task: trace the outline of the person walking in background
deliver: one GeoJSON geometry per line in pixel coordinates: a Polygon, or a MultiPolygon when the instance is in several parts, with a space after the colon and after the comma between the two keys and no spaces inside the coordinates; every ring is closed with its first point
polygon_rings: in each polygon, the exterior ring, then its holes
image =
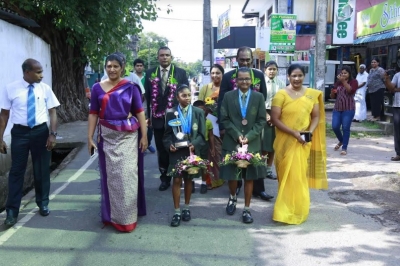
{"type": "Polygon", "coordinates": [[[400,72],[399,72],[394,75],[394,76],[391,82],[390,78],[386,72],[385,77],[384,75],[385,84],[388,90],[392,93],[394,93],[394,97],[392,107],[393,118],[394,140],[394,144],[396,155],[392,157],[391,156],[391,161],[400,161],[400,72]]]}
{"type": "MultiPolygon", "coordinates": [[[[239,89],[235,91],[230,91],[225,94],[221,107],[221,118],[220,122],[224,127],[226,134],[223,139],[223,157],[237,151],[239,145],[248,145],[248,151],[252,153],[261,153],[261,134],[266,122],[265,96],[260,93],[251,90],[252,72],[250,68],[242,67],[237,70],[237,75],[236,79],[239,89]]],[[[250,165],[237,174],[237,166],[232,164],[220,166],[220,177],[225,180],[228,180],[230,194],[226,208],[227,215],[232,215],[236,212],[237,194],[237,184],[238,180],[244,179],[244,198],[245,202],[242,217],[243,223],[252,223],[253,219],[250,210],[250,204],[253,191],[253,181],[259,179],[264,179],[266,174],[265,165],[256,166],[250,165]]]]}
{"type": "MultiPolygon", "coordinates": [[[[134,73],[140,78],[142,86],[144,87],[145,85],[146,78],[146,74],[144,71],[144,62],[142,59],[138,58],[139,59],[135,59],[133,63],[135,71],[134,73]]],[[[153,135],[153,131],[152,126],[148,126],[147,132],[148,144],[148,149],[151,153],[155,153],[155,149],[151,144],[152,139],[153,135]]],[[[147,110],[147,104],[146,99],[143,103],[143,105],[145,109],[146,118],[149,119],[150,115],[150,110],[147,110]]]]}
{"type": "Polygon", "coordinates": [[[51,151],[54,147],[56,143],[57,130],[57,118],[56,109],[60,104],[50,87],[46,84],[42,82],[43,76],[43,69],[40,63],[34,59],[27,59],[22,63],[23,79],[14,82],[9,84],[1,91],[0,136],[0,153],[6,153],[7,146],[3,139],[5,130],[9,119],[11,110],[11,121],[14,125],[11,131],[11,167],[8,179],[8,194],[7,201],[5,206],[7,215],[4,224],[7,226],[12,226],[16,224],[18,217],[23,191],[24,177],[30,152],[32,160],[36,203],[39,208],[39,214],[43,216],[48,216],[50,212],[48,207],[49,201],[50,179],[50,169],[51,151]],[[48,126],[46,122],[50,122],[50,132],[48,126]]]}
{"type": "Polygon", "coordinates": [[[385,74],[385,70],[379,66],[380,60],[375,58],[371,62],[371,68],[368,75],[367,83],[368,93],[370,94],[371,112],[372,117],[371,117],[370,121],[384,120],[384,97],[385,85],[383,79],[385,74]]]}
{"type": "Polygon", "coordinates": [[[161,174],[160,178],[161,182],[159,189],[161,192],[167,190],[170,185],[171,177],[167,175],[167,170],[169,166],[169,160],[168,153],[163,144],[163,138],[165,127],[165,111],[177,105],[177,101],[175,96],[175,92],[178,85],[186,84],[188,87],[188,79],[185,70],[179,68],[172,64],[171,65],[172,59],[171,50],[167,47],[162,47],[158,49],[157,57],[160,65],[147,71],[146,72],[146,80],[145,87],[146,93],[147,109],[151,115],[148,120],[148,124],[153,127],[153,131],[154,135],[157,152],[159,170],[161,174]]]}
{"type": "Polygon", "coordinates": [[[358,83],[358,88],[356,92],[354,97],[355,103],[355,113],[354,117],[353,122],[360,122],[367,119],[367,109],[365,95],[366,97],[366,90],[368,77],[368,73],[365,71],[366,67],[364,64],[361,64],[359,68],[359,72],[357,75],[356,79],[358,83]]]}
{"type": "Polygon", "coordinates": [[[214,100],[218,100],[220,89],[222,78],[224,74],[224,69],[221,65],[217,64],[214,64],[210,69],[211,83],[205,85],[200,89],[199,93],[198,100],[204,101],[209,97],[213,99],[214,100]]]}
{"type": "MultiPolygon", "coordinates": [[[[171,173],[176,166],[176,163],[180,160],[187,158],[191,153],[200,156],[206,145],[204,132],[206,133],[204,113],[201,109],[191,105],[191,92],[189,87],[185,84],[179,86],[176,91],[176,97],[178,102],[178,106],[167,110],[165,126],[165,133],[163,137],[163,142],[165,149],[169,151],[169,162],[168,173],[171,173]],[[176,118],[178,116],[182,124],[182,128],[183,132],[186,136],[185,140],[189,141],[189,146],[179,148],[175,146],[177,139],[172,128],[168,122],[176,118]]],[[[173,176],[173,184],[172,191],[175,213],[172,219],[171,224],[172,227],[176,227],[180,225],[180,221],[191,221],[191,214],[189,207],[193,184],[192,179],[198,177],[198,175],[190,175],[184,170],[181,175],[173,176]],[[181,213],[180,204],[180,198],[182,179],[184,180],[185,205],[181,213]]]]}
{"type": "Polygon", "coordinates": [[[90,111],[88,119],[88,152],[93,155],[94,150],[98,148],[100,172],[101,198],[101,217],[104,225],[112,225],[118,230],[124,232],[131,232],[137,227],[137,216],[146,215],[145,199],[143,182],[144,178],[142,154],[147,148],[148,143],[147,136],[147,128],[140,89],[136,83],[132,83],[122,78],[124,67],[122,58],[116,54],[111,54],[106,59],[107,79],[93,86],[90,111]],[[98,123],[98,147],[93,139],[95,128],[98,123]]]}
{"type": "Polygon", "coordinates": [[[350,129],[352,121],[354,117],[355,111],[355,106],[354,95],[358,87],[358,83],[356,79],[353,79],[350,67],[344,66],[341,72],[337,77],[338,81],[334,85],[331,91],[330,97],[336,99],[332,115],[332,128],[339,142],[334,148],[335,151],[340,149],[342,147],[341,155],[347,155],[347,149],[350,137],[350,129]]]}
{"type": "MultiPolygon", "coordinates": [[[[260,71],[251,67],[253,63],[253,56],[251,48],[245,46],[238,49],[236,59],[240,68],[243,67],[249,68],[251,73],[251,78],[250,89],[253,91],[261,92],[266,100],[267,90],[264,74],[260,71]]],[[[236,68],[224,74],[221,83],[220,94],[219,92],[217,111],[218,115],[220,134],[222,139],[225,133],[224,126],[221,122],[220,115],[220,110],[221,106],[225,93],[233,90],[237,90],[238,84],[236,80],[238,72],[238,69],[236,68]]],[[[270,199],[273,197],[265,193],[264,179],[254,179],[253,193],[258,196],[262,197],[266,197],[270,199]]],[[[241,180],[236,183],[238,183],[237,194],[239,194],[242,184],[241,180]]]]}
{"type": "Polygon", "coordinates": [[[278,192],[273,213],[273,220],[279,222],[290,224],[299,224],[303,222],[308,218],[310,202],[310,197],[309,188],[320,189],[327,189],[326,158],[325,118],[324,103],[321,91],[303,87],[303,83],[305,75],[304,69],[299,65],[294,64],[288,67],[288,76],[290,84],[284,89],[278,91],[272,101],[271,115],[272,121],[276,129],[276,138],[274,143],[275,157],[275,164],[277,172],[278,182],[278,192]]]}
{"type": "Polygon", "coordinates": [[[272,166],[274,158],[274,154],[273,145],[275,138],[275,128],[272,122],[271,117],[271,110],[272,100],[278,90],[286,87],[286,84],[277,77],[278,71],[278,64],[274,61],[268,61],[265,65],[265,76],[267,88],[267,97],[265,103],[267,114],[266,120],[267,122],[264,128],[263,135],[263,142],[262,146],[263,154],[268,156],[267,163],[267,174],[266,178],[273,179],[277,179],[272,172],[272,166]]]}

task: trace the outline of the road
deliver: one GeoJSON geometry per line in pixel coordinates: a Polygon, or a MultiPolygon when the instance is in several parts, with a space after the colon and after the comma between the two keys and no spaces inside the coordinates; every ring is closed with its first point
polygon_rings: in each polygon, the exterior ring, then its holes
{"type": "MultiPolygon", "coordinates": [[[[25,198],[26,205],[19,216],[19,224],[7,230],[0,225],[0,265],[27,265],[31,266],[56,265],[68,266],[87,265],[270,265],[278,266],[347,265],[391,266],[400,264],[400,235],[390,226],[379,221],[372,213],[383,208],[367,201],[355,194],[343,193],[355,189],[352,179],[357,178],[358,171],[363,170],[362,177],[379,173],[397,173],[400,166],[388,160],[393,154],[392,137],[381,137],[356,140],[351,140],[348,156],[344,157],[332,151],[335,140],[328,139],[328,170],[330,185],[329,191],[311,191],[311,206],[309,219],[303,224],[295,226],[278,224],[272,221],[273,203],[254,199],[251,206],[254,223],[249,225],[241,223],[241,212],[243,205],[243,193],[239,197],[237,214],[227,217],[225,210],[229,190],[226,185],[203,195],[199,193],[199,180],[192,198],[192,221],[182,222],[180,228],[169,227],[173,212],[171,189],[163,192],[158,191],[159,180],[155,154],[146,153],[145,162],[147,216],[139,218],[138,227],[130,234],[118,232],[111,227],[102,227],[99,214],[99,173],[97,169],[97,158],[89,159],[86,148],[76,149],[76,153],[52,181],[51,214],[47,217],[40,216],[30,193],[25,198]],[[338,199],[337,193],[348,195],[347,201],[338,199]]],[[[277,181],[265,180],[267,193],[275,195],[277,190],[277,181]]],[[[0,221],[6,216],[2,212],[0,221]]]]}

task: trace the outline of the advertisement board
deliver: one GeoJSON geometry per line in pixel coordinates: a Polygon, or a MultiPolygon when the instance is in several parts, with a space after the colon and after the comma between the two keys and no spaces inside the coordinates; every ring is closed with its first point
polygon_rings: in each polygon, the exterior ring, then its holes
{"type": "Polygon", "coordinates": [[[393,0],[388,0],[388,1],[378,4],[357,13],[357,37],[363,37],[376,34],[383,33],[390,31],[396,30],[400,28],[400,5],[399,1],[393,0]]]}
{"type": "Polygon", "coordinates": [[[333,24],[332,43],[337,45],[344,44],[353,44],[354,38],[355,16],[355,10],[356,0],[334,0],[333,11],[333,24]]]}
{"type": "Polygon", "coordinates": [[[296,25],[297,15],[291,14],[271,14],[271,31],[270,38],[269,53],[273,54],[293,54],[295,50],[296,36],[296,25]]]}
{"type": "Polygon", "coordinates": [[[230,10],[225,11],[222,15],[218,17],[217,38],[217,42],[222,39],[226,37],[230,36],[230,25],[229,14],[230,10]]]}

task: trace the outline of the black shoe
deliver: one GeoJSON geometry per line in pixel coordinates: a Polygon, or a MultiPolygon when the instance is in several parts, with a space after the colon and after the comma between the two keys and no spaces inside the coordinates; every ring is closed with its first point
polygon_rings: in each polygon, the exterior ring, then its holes
{"type": "Polygon", "coordinates": [[[182,211],[182,220],[185,221],[190,221],[191,219],[191,217],[190,210],[185,209],[185,210],[182,211]]]}
{"type": "Polygon", "coordinates": [[[175,213],[172,219],[171,224],[172,227],[178,227],[180,224],[181,219],[181,215],[177,213],[175,213]]]}
{"type": "Polygon", "coordinates": [[[40,207],[39,210],[40,215],[43,216],[48,216],[50,213],[50,211],[48,207],[46,206],[42,207],[40,207]]]}
{"type": "Polygon", "coordinates": [[[266,177],[266,178],[274,180],[277,180],[277,177],[273,175],[272,171],[268,171],[266,177]]]}
{"type": "Polygon", "coordinates": [[[268,195],[264,190],[263,192],[257,193],[253,193],[253,197],[257,197],[263,200],[268,201],[274,198],[274,196],[268,195]]]}
{"type": "Polygon", "coordinates": [[[237,182],[236,195],[239,195],[242,185],[242,181],[241,180],[237,182]]]}
{"type": "Polygon", "coordinates": [[[7,216],[4,222],[5,227],[6,226],[10,226],[10,227],[16,224],[17,222],[18,214],[15,214],[12,210],[8,210],[7,212],[7,216]]]}
{"type": "Polygon", "coordinates": [[[192,193],[195,193],[195,183],[196,182],[192,181],[192,193]]]}
{"type": "Polygon", "coordinates": [[[170,185],[170,183],[168,182],[162,182],[159,187],[159,191],[164,191],[168,189],[170,185]]]}
{"type": "Polygon", "coordinates": [[[202,194],[206,194],[208,189],[207,190],[207,185],[203,184],[201,184],[200,193],[202,194]]]}
{"type": "Polygon", "coordinates": [[[246,210],[244,212],[243,210],[242,219],[243,223],[252,223],[253,221],[253,219],[251,215],[250,211],[246,210]]]}
{"type": "Polygon", "coordinates": [[[232,199],[234,198],[229,197],[229,199],[228,203],[226,207],[226,211],[228,215],[233,215],[235,213],[236,209],[236,207],[237,199],[232,199]]]}

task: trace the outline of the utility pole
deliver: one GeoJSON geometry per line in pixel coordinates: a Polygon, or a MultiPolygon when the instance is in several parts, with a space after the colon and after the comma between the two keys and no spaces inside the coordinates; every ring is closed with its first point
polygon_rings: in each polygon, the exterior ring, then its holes
{"type": "Polygon", "coordinates": [[[317,24],[316,37],[315,62],[315,84],[314,88],[320,90],[325,94],[325,69],[326,61],[325,63],[326,47],[326,38],[327,16],[327,0],[317,0],[317,24]]]}
{"type": "MultiPolygon", "coordinates": [[[[285,76],[286,78],[286,67],[287,65],[286,56],[281,55],[283,56],[278,55],[277,57],[278,69],[278,76],[285,76]]],[[[280,14],[287,14],[288,5],[288,1],[286,0],[278,0],[277,7],[277,13],[280,14]]]]}
{"type": "MultiPolygon", "coordinates": [[[[207,65],[203,65],[203,69],[204,68],[208,69],[211,65],[213,61],[212,54],[212,46],[213,48],[212,39],[212,32],[211,15],[211,11],[210,0],[203,0],[203,62],[206,61],[210,63],[207,65]]],[[[203,83],[204,85],[204,81],[203,79],[203,83]]]]}

